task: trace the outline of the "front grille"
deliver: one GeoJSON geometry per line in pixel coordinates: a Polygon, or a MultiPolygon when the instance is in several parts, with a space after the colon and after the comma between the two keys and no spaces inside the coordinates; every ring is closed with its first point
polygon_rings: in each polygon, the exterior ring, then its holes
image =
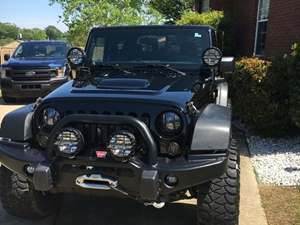
{"type": "Polygon", "coordinates": [[[50,68],[47,68],[44,67],[40,68],[18,68],[10,70],[9,71],[7,75],[8,76],[13,80],[16,81],[45,81],[50,79],[51,77],[51,72],[50,68]],[[31,74],[27,74],[31,72],[34,72],[34,74],[30,75],[31,74]]]}
{"type": "MultiPolygon", "coordinates": [[[[35,115],[38,115],[35,120],[35,126],[38,133],[50,133],[52,129],[43,128],[42,123],[43,108],[52,107],[59,111],[62,118],[68,116],[76,114],[97,115],[107,115],[130,116],[144,122],[148,127],[156,143],[158,148],[160,148],[160,143],[162,140],[156,126],[156,118],[163,112],[176,109],[168,104],[148,103],[144,101],[127,101],[115,99],[99,99],[83,98],[80,100],[76,100],[49,102],[38,108],[35,115]]],[[[92,122],[82,126],[83,132],[86,137],[87,145],[88,146],[99,148],[106,147],[100,144],[107,143],[107,139],[112,133],[114,129],[113,126],[104,126],[104,130],[100,136],[101,123],[100,125],[92,122]]],[[[185,146],[187,140],[184,134],[186,131],[184,130],[182,135],[171,140],[176,140],[181,146],[185,146]]],[[[76,127],[76,123],[71,125],[76,127]]]]}
{"type": "Polygon", "coordinates": [[[113,112],[105,110],[103,111],[91,110],[93,111],[77,110],[78,111],[67,110],[66,112],[65,110],[64,116],[68,116],[74,114],[85,114],[102,115],[109,115],[126,116],[130,116],[136,118],[137,118],[143,122],[149,127],[151,122],[151,119],[150,114],[144,112],[142,113],[129,112],[125,113],[120,111],[113,112]]]}
{"type": "MultiPolygon", "coordinates": [[[[84,136],[85,144],[85,150],[82,154],[85,156],[95,156],[95,151],[102,149],[102,151],[106,149],[110,139],[113,134],[118,131],[128,131],[132,133],[137,137],[140,136],[139,132],[133,127],[126,124],[122,125],[109,125],[93,123],[94,122],[88,123],[78,123],[74,122],[76,123],[71,123],[66,125],[66,127],[72,127],[80,130],[84,136]]],[[[138,119],[142,121],[150,128],[151,119],[150,114],[146,113],[140,113],[140,114],[133,112],[124,113],[119,111],[113,112],[105,110],[104,111],[90,110],[92,111],[76,110],[67,110],[61,113],[62,117],[69,116],[75,114],[81,114],[104,115],[111,115],[126,116],[130,116],[138,119]]],[[[42,112],[38,118],[40,125],[42,122],[42,112]]],[[[50,133],[50,130],[43,130],[47,133],[50,133]]],[[[138,141],[141,138],[137,138],[138,141]]]]}
{"type": "MultiPolygon", "coordinates": [[[[133,127],[132,127],[124,125],[124,126],[109,125],[97,124],[86,123],[84,123],[79,124],[74,124],[70,127],[75,127],[81,131],[84,137],[85,143],[85,151],[81,153],[82,155],[89,156],[95,156],[95,152],[101,150],[107,151],[107,149],[111,136],[118,131],[128,131],[134,134],[137,140],[141,140],[138,138],[139,134],[133,127]]],[[[140,148],[141,143],[137,143],[138,149],[140,148]]]]}

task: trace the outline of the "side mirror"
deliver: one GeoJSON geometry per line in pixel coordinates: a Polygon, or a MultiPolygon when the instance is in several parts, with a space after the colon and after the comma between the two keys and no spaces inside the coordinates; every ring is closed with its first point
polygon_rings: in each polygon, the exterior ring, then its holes
{"type": "Polygon", "coordinates": [[[223,74],[229,73],[233,73],[235,70],[235,58],[233,57],[223,57],[220,64],[220,69],[221,73],[225,73],[223,74]]]}
{"type": "Polygon", "coordinates": [[[84,63],[86,56],[85,51],[80,48],[74,47],[76,48],[71,48],[68,52],[67,57],[68,61],[71,65],[73,67],[78,67],[82,65],[84,63]]]}
{"type": "Polygon", "coordinates": [[[4,60],[7,61],[10,59],[10,55],[9,54],[5,54],[4,56],[4,60]]]}
{"type": "Polygon", "coordinates": [[[205,50],[202,56],[202,59],[203,63],[209,67],[215,67],[220,63],[222,58],[222,54],[221,50],[215,47],[211,47],[213,48],[207,48],[209,49],[205,50]]]}

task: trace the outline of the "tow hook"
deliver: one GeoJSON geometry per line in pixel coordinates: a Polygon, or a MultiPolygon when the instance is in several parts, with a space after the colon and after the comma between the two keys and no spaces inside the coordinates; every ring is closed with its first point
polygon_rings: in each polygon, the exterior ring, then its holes
{"type": "Polygon", "coordinates": [[[145,206],[152,206],[157,209],[161,209],[165,206],[165,202],[159,202],[161,203],[154,202],[152,203],[144,203],[145,206]]]}

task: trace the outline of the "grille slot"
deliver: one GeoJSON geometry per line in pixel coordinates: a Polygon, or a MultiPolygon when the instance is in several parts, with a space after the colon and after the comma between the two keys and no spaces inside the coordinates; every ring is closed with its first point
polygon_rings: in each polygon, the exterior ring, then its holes
{"type": "Polygon", "coordinates": [[[132,112],[126,113],[118,111],[117,112],[113,112],[107,111],[99,112],[95,110],[89,111],[89,112],[82,110],[74,111],[70,110],[66,110],[68,111],[65,111],[65,116],[68,116],[76,113],[79,114],[85,114],[102,115],[110,115],[125,116],[129,116],[140,119],[143,122],[149,127],[151,122],[150,119],[151,119],[150,114],[146,113],[142,113],[139,115],[136,113],[132,112]]]}
{"type": "Polygon", "coordinates": [[[16,76],[11,78],[15,81],[46,81],[50,79],[50,76],[42,76],[26,77],[27,76],[21,77],[16,77],[16,76]]]}

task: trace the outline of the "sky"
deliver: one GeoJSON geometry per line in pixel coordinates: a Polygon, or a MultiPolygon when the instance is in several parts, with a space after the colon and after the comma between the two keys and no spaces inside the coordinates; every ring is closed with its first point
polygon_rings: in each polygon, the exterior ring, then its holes
{"type": "Polygon", "coordinates": [[[63,23],[59,21],[59,16],[62,15],[62,11],[61,7],[57,4],[53,5],[54,6],[49,6],[49,0],[0,0],[0,22],[7,22],[15,24],[22,28],[44,28],[49,25],[53,25],[62,31],[67,31],[67,27],[63,23]]]}

